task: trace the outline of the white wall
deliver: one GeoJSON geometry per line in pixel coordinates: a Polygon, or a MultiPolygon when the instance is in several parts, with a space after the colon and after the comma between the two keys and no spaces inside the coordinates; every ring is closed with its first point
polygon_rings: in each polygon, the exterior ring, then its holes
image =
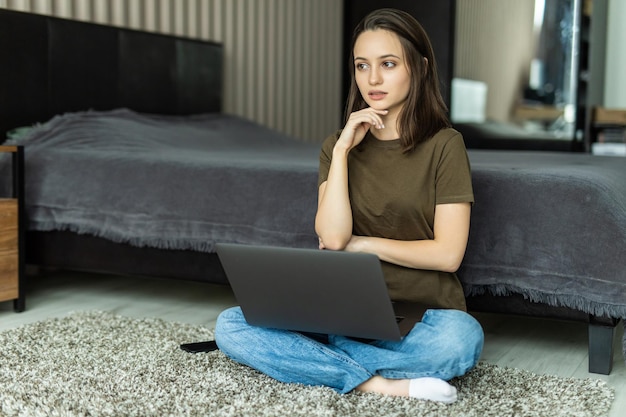
{"type": "Polygon", "coordinates": [[[626,109],[626,8],[626,1],[622,0],[609,0],[608,7],[607,42],[606,56],[605,77],[604,106],[610,108],[622,108],[626,109]]]}

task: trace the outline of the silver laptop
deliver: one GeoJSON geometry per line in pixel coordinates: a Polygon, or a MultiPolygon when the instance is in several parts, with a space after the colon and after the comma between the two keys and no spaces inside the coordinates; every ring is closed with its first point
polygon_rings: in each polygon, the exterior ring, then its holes
{"type": "Polygon", "coordinates": [[[398,316],[388,295],[379,260],[374,254],[354,253],[335,251],[217,243],[216,250],[236,298],[248,323],[257,326],[292,330],[304,332],[341,335],[367,339],[398,340],[412,328],[425,309],[407,308],[402,316],[398,316]]]}

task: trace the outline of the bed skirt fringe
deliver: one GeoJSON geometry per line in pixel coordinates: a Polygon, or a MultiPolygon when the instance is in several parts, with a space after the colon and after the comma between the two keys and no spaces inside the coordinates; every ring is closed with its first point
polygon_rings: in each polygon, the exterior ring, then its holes
{"type": "Polygon", "coordinates": [[[81,227],[74,225],[68,225],[61,227],[57,224],[48,224],[39,222],[36,228],[29,227],[32,230],[41,232],[66,231],[76,233],[80,235],[89,235],[108,240],[117,243],[126,244],[136,247],[148,247],[167,250],[189,250],[210,253],[215,251],[215,242],[211,240],[195,239],[179,239],[175,240],[156,237],[130,237],[122,236],[117,233],[107,231],[97,227],[81,227]]]}
{"type": "Polygon", "coordinates": [[[600,317],[604,316],[608,317],[626,319],[626,306],[618,306],[595,302],[576,295],[551,294],[535,290],[522,288],[505,284],[500,284],[496,285],[482,285],[476,286],[468,285],[464,285],[464,288],[466,296],[474,296],[488,294],[498,296],[508,296],[517,294],[521,295],[526,299],[532,302],[541,303],[556,307],[565,307],[577,310],[589,314],[600,317]]]}

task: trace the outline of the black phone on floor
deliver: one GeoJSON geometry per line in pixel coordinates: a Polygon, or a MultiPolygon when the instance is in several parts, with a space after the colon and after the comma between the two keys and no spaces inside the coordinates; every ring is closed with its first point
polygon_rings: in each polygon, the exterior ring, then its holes
{"type": "Polygon", "coordinates": [[[213,351],[218,349],[217,343],[213,340],[208,341],[181,344],[180,347],[183,350],[187,352],[194,353],[208,352],[213,351]]]}

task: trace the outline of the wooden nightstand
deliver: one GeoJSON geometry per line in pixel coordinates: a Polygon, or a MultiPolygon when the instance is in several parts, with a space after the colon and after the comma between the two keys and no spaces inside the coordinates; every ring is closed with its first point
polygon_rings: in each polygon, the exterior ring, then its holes
{"type": "Polygon", "coordinates": [[[24,222],[25,218],[24,211],[24,152],[22,146],[0,146],[0,152],[8,152],[12,154],[12,192],[10,196],[0,196],[0,301],[14,300],[14,309],[17,313],[25,310],[25,301],[23,285],[24,267],[24,222]]]}

